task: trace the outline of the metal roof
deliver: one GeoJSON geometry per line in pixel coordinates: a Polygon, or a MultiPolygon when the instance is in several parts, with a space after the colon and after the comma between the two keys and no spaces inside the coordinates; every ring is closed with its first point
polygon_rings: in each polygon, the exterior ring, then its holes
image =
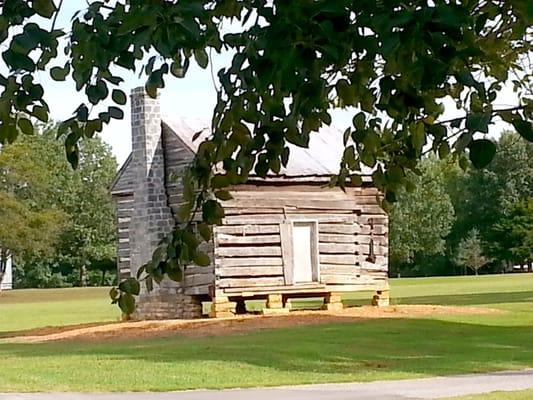
{"type": "MultiPolygon", "coordinates": [[[[345,147],[343,141],[343,132],[339,129],[329,126],[324,126],[317,132],[310,133],[309,148],[304,148],[288,143],[290,154],[288,163],[286,167],[282,167],[279,174],[271,174],[278,177],[321,177],[330,176],[338,173],[340,168],[340,163],[345,147]]],[[[209,123],[196,119],[172,118],[164,118],[164,123],[194,152],[196,152],[200,143],[209,136],[209,123]],[[198,132],[202,132],[197,139],[193,141],[193,137],[198,132]]],[[[361,171],[363,176],[370,176],[372,173],[372,169],[365,167],[361,171]]]]}

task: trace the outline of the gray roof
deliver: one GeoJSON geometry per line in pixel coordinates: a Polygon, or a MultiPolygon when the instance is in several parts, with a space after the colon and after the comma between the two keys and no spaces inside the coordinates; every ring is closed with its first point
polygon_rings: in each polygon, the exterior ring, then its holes
{"type": "MultiPolygon", "coordinates": [[[[288,144],[290,155],[287,167],[282,167],[278,175],[272,175],[279,178],[308,177],[328,177],[338,173],[340,168],[340,163],[345,147],[343,141],[343,132],[335,127],[328,126],[324,126],[317,132],[311,133],[310,137],[309,148],[303,148],[292,144],[288,144]]],[[[206,121],[178,118],[164,118],[165,124],[171,128],[192,151],[196,152],[199,144],[209,135],[209,125],[206,121]],[[197,139],[193,142],[193,136],[199,131],[203,131],[197,139]]],[[[369,168],[364,168],[361,173],[366,176],[370,176],[373,171],[369,168]]]]}
{"type": "MultiPolygon", "coordinates": [[[[311,133],[310,137],[309,148],[303,148],[292,144],[288,144],[290,155],[287,167],[282,167],[279,174],[273,174],[268,177],[268,181],[279,182],[328,182],[330,176],[338,173],[340,168],[340,161],[344,151],[343,132],[337,128],[325,126],[317,132],[311,133]]],[[[169,117],[164,117],[162,123],[171,129],[163,131],[176,135],[191,151],[196,152],[200,143],[210,135],[209,122],[201,119],[192,119],[169,117]],[[197,132],[201,132],[197,140],[192,140],[197,132]]],[[[117,194],[131,192],[134,183],[132,179],[131,154],[119,171],[111,187],[112,193],[117,194]]],[[[362,172],[364,182],[370,181],[371,169],[364,167],[362,172]]],[[[264,179],[251,175],[250,181],[264,181],[264,179]]]]}

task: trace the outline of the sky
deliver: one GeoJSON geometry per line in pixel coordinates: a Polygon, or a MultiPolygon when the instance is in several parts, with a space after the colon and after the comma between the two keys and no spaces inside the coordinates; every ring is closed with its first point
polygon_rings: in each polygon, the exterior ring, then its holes
{"type": "MultiPolygon", "coordinates": [[[[162,115],[198,119],[209,121],[216,102],[216,91],[209,67],[203,70],[193,61],[185,78],[181,79],[170,76],[166,79],[166,87],[160,91],[162,115]]],[[[48,72],[40,72],[37,78],[45,89],[46,94],[45,98],[50,108],[52,120],[62,120],[71,117],[73,112],[82,102],[87,102],[84,93],[77,92],[72,82],[68,80],[64,82],[55,82],[49,77],[48,72]]],[[[123,121],[114,120],[103,129],[102,136],[103,140],[109,144],[120,166],[131,152],[130,119],[129,103],[124,109],[125,113],[123,121]]],[[[61,27],[68,26],[71,16],[78,10],[87,6],[84,0],[70,0],[63,3],[63,7],[59,16],[57,26],[61,27]]],[[[119,87],[128,94],[133,88],[144,85],[146,76],[140,77],[121,69],[121,76],[126,80],[119,87]]],[[[334,110],[332,114],[333,125],[343,130],[349,125],[355,110],[334,110]]],[[[517,104],[516,97],[508,85],[496,100],[496,104],[501,108],[517,104]]],[[[219,55],[213,54],[212,60],[215,73],[223,66],[230,63],[231,57],[227,54],[219,55]]],[[[462,115],[451,102],[445,102],[446,112],[442,119],[447,119],[462,115]]],[[[502,130],[508,128],[507,124],[501,122],[490,127],[489,136],[497,137],[502,130]]],[[[55,65],[62,65],[59,60],[55,65]]]]}

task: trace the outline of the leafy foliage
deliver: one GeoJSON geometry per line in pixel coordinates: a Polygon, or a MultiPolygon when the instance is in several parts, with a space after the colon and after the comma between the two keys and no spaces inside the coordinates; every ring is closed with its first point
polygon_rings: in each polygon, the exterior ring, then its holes
{"type": "Polygon", "coordinates": [[[526,2],[469,0],[461,3],[438,0],[429,3],[416,1],[309,0],[296,2],[253,0],[141,1],[87,1],[87,7],[73,16],[71,26],[58,30],[54,24],[62,2],[11,0],[0,6],[0,41],[7,45],[1,56],[11,72],[0,78],[4,90],[0,96],[0,142],[16,140],[18,130],[28,133],[34,120],[48,121],[50,111],[44,99],[44,88],[34,79],[39,70],[48,70],[55,80],[73,79],[78,91],[84,91],[88,100],[75,109],[72,117],[61,124],[68,159],[73,166],[79,163],[79,140],[93,135],[112,119],[122,119],[125,94],[119,89],[122,80],[117,67],[143,72],[147,76],[146,91],[154,97],[169,76],[184,77],[192,60],[206,69],[210,53],[227,51],[233,60],[217,74],[220,87],[212,121],[213,136],[201,145],[185,187],[195,188],[181,214],[184,224],[179,232],[161,246],[171,254],[145,270],[157,280],[161,272],[181,276],[178,270],[193,262],[197,249],[183,235],[196,233],[190,222],[195,211],[200,210],[205,223],[214,224],[224,216],[212,190],[245,181],[252,171],[261,176],[278,172],[290,156],[286,142],[306,147],[311,133],[330,123],[332,108],[353,110],[354,120],[346,131],[346,147],[338,175],[331,184],[343,185],[360,182],[358,176],[362,164],[374,168],[373,182],[385,193],[385,206],[392,202],[426,149],[462,158],[466,148],[474,166],[486,166],[493,154],[493,145],[476,137],[485,133],[496,117],[512,123],[523,137],[532,139],[531,115],[530,68],[520,66],[530,49],[531,8],[526,2]],[[503,110],[494,105],[499,90],[513,71],[519,76],[514,83],[521,102],[503,110]],[[463,116],[449,120],[442,120],[444,98],[453,99],[463,116]],[[48,30],[33,21],[37,15],[52,22],[48,30]],[[90,111],[95,104],[105,108],[95,116],[90,111]],[[219,176],[213,166],[222,164],[226,172],[219,176]],[[60,51],[66,53],[66,62],[58,60],[60,51]]]}
{"type": "Polygon", "coordinates": [[[448,160],[441,161],[434,158],[429,158],[422,161],[420,165],[421,175],[412,174],[408,177],[413,181],[413,188],[412,192],[404,191],[400,192],[398,199],[390,213],[390,261],[392,265],[413,262],[416,255],[434,256],[444,254],[446,246],[446,240],[455,219],[454,209],[450,197],[446,191],[446,174],[456,166],[448,160]]]}
{"type": "Polygon", "coordinates": [[[39,286],[85,284],[85,269],[98,270],[100,276],[109,270],[110,263],[114,270],[115,248],[115,227],[114,206],[108,190],[116,170],[116,162],[108,146],[98,139],[85,140],[82,144],[79,168],[73,171],[61,153],[61,144],[56,139],[57,127],[49,125],[31,136],[25,136],[15,143],[3,146],[0,152],[0,212],[3,222],[0,226],[0,246],[13,253],[19,271],[23,271],[16,283],[25,287],[35,284],[39,286]]]}
{"type": "Polygon", "coordinates": [[[490,262],[490,259],[483,254],[482,244],[479,236],[479,232],[475,229],[472,229],[463,240],[462,239],[457,250],[456,259],[456,264],[472,269],[477,276],[478,270],[490,262]]]}

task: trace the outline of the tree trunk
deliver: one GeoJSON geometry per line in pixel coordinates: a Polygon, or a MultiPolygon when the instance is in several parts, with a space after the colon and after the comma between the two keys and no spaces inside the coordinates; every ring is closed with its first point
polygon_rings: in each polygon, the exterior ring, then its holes
{"type": "Polygon", "coordinates": [[[529,260],[528,263],[528,272],[533,272],[533,261],[531,260],[529,260]]]}
{"type": "Polygon", "coordinates": [[[101,284],[100,286],[104,286],[105,282],[106,269],[105,271],[105,269],[102,271],[101,284]]]}
{"type": "Polygon", "coordinates": [[[86,285],[86,268],[84,264],[79,267],[79,286],[81,287],[85,287],[86,285]]]}

